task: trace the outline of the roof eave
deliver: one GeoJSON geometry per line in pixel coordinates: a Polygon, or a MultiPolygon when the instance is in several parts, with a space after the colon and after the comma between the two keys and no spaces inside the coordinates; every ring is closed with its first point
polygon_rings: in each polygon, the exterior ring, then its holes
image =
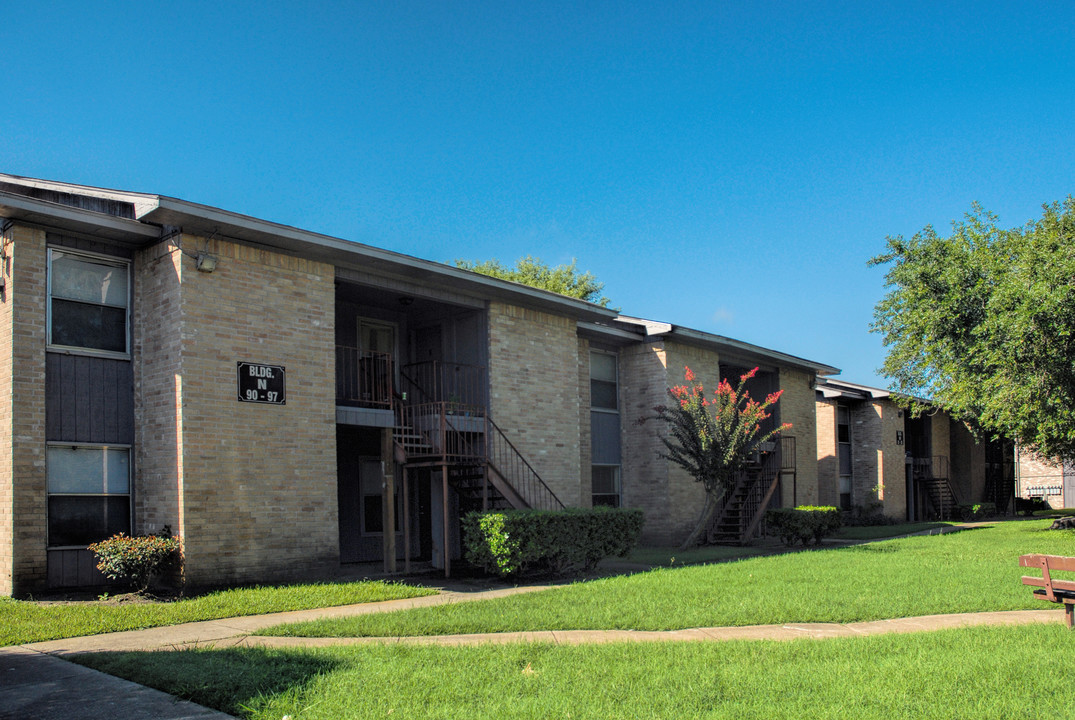
{"type": "Polygon", "coordinates": [[[595,304],[551,292],[387,250],[241,214],[161,195],[157,205],[139,216],[140,220],[177,227],[187,232],[204,236],[217,235],[272,249],[370,273],[417,282],[450,282],[454,291],[485,299],[494,299],[569,315],[582,320],[612,320],[618,313],[595,304]]]}
{"type": "Polygon", "coordinates": [[[160,238],[162,230],[158,227],[127,218],[118,217],[7,192],[0,190],[0,216],[30,225],[69,231],[78,234],[107,239],[133,245],[142,245],[160,238]]]}

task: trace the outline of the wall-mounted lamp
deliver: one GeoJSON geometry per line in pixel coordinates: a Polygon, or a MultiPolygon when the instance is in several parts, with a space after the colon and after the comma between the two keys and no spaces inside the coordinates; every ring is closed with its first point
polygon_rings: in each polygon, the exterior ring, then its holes
{"type": "Polygon", "coordinates": [[[217,259],[216,257],[200,251],[195,257],[196,265],[196,269],[201,272],[211,273],[216,269],[217,263],[217,259]]]}

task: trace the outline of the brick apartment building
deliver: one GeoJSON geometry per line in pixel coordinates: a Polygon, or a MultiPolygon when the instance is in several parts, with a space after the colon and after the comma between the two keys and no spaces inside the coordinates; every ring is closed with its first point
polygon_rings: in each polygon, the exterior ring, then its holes
{"type": "Polygon", "coordinates": [[[976,439],[966,426],[939,410],[915,418],[894,402],[888,391],[825,377],[818,381],[816,403],[817,425],[818,492],[821,504],[837,506],[845,510],[873,508],[892,518],[913,520],[950,514],[957,505],[989,501],[1006,510],[1012,494],[1014,469],[1011,443],[976,439]]]}
{"type": "MultiPolygon", "coordinates": [[[[738,542],[755,534],[765,506],[839,501],[819,438],[833,438],[833,420],[818,412],[818,379],[839,372],[833,367],[708,333],[620,315],[597,305],[412,257],[169,197],[0,175],[0,345],[0,436],[0,593],[11,594],[100,583],[87,544],[119,532],[150,534],[167,528],[183,538],[186,580],[195,585],[329,576],[352,563],[382,562],[390,569],[422,559],[448,571],[459,554],[459,515],[488,507],[630,506],[645,510],[644,542],[669,545],[686,537],[702,504],[702,488],[679,468],[659,459],[654,426],[639,424],[689,366],[710,383],[760,367],[751,394],[785,390],[772,423],[791,422],[794,428],[756,458],[709,537],[738,542]]],[[[892,513],[904,513],[898,489],[892,491],[892,513]]]]}

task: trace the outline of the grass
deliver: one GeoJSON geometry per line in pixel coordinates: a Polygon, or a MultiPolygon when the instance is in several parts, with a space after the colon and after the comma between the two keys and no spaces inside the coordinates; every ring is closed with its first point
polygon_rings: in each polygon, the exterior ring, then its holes
{"type": "Polygon", "coordinates": [[[0,646],[214,619],[379,601],[435,594],[435,590],[378,581],[362,581],[228,589],[172,602],[109,604],[97,602],[81,602],[54,604],[0,598],[0,646]]]}
{"type": "Polygon", "coordinates": [[[752,547],[706,546],[686,550],[670,547],[663,547],[635,548],[624,561],[626,562],[657,567],[668,567],[715,562],[722,562],[765,553],[764,549],[752,547]]]}
{"type": "Polygon", "coordinates": [[[930,530],[937,530],[956,525],[956,522],[913,522],[888,525],[856,526],[846,526],[839,529],[834,535],[835,539],[861,541],[895,537],[930,530]]]}
{"type": "Polygon", "coordinates": [[[117,653],[83,657],[78,661],[250,720],[275,720],[287,716],[308,720],[382,717],[459,718],[727,718],[768,720],[909,717],[931,719],[1024,717],[1030,708],[1042,717],[1068,717],[1075,702],[1075,687],[1056,663],[1075,647],[1075,635],[1060,623],[1019,627],[980,627],[931,633],[822,640],[562,646],[541,644],[453,647],[391,645],[290,650],[243,649],[201,650],[166,653],[117,653]]]}
{"type": "Polygon", "coordinates": [[[1021,583],[1017,557],[1028,552],[1075,555],[1075,532],[1047,530],[1048,520],[1009,522],[937,536],[918,536],[854,546],[746,559],[736,562],[675,568],[577,583],[561,588],[497,599],[268,628],[261,633],[304,637],[425,635],[558,629],[626,629],[653,630],[798,622],[847,622],[943,613],[1042,608],[1021,583]]]}

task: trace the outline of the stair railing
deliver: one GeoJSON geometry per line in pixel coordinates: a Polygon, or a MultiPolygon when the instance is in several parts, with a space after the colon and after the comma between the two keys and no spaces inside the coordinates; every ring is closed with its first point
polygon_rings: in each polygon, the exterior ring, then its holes
{"type": "Polygon", "coordinates": [[[514,504],[518,501],[533,509],[562,509],[564,505],[488,414],[484,378],[485,368],[432,361],[404,366],[401,374],[406,399],[397,415],[397,425],[421,435],[433,452],[424,459],[446,462],[460,462],[483,461],[487,469],[483,491],[487,496],[491,473],[496,473],[505,491],[501,493],[514,504]]]}
{"type": "Polygon", "coordinates": [[[486,431],[487,459],[490,469],[502,477],[516,492],[530,508],[548,510],[563,509],[564,505],[497,425],[487,415],[486,420],[488,430],[486,431]]]}
{"type": "MultiPolygon", "coordinates": [[[[779,485],[781,469],[787,469],[783,463],[783,443],[776,442],[770,450],[759,456],[760,465],[743,469],[737,474],[735,484],[719,501],[720,507],[707,529],[707,537],[712,538],[720,534],[719,527],[734,524],[737,529],[736,543],[745,543],[757,534],[764,517],[764,511],[779,485]]],[[[794,438],[788,438],[793,449],[794,438]]]]}

